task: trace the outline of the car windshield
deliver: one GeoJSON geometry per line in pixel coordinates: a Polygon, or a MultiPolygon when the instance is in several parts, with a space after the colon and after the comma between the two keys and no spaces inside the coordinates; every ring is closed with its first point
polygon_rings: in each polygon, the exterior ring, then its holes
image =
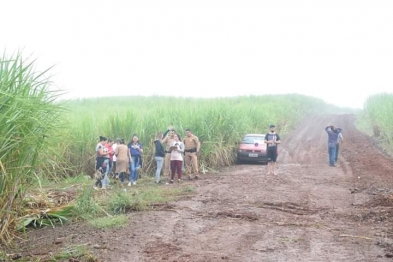
{"type": "Polygon", "coordinates": [[[245,136],[243,139],[242,143],[245,144],[253,144],[258,143],[260,144],[264,143],[264,138],[266,137],[262,136],[245,136]]]}

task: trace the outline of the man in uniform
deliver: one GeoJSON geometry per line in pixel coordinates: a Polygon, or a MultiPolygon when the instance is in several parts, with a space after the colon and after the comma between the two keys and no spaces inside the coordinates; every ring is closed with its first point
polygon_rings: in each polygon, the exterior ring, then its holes
{"type": "Polygon", "coordinates": [[[165,149],[164,168],[164,176],[166,176],[170,177],[171,172],[170,171],[170,158],[171,154],[170,147],[171,143],[174,141],[175,131],[173,127],[172,126],[168,126],[168,129],[163,135],[162,143],[165,144],[165,149]]]}
{"type": "Polygon", "coordinates": [[[196,179],[198,179],[199,178],[198,173],[199,173],[198,168],[197,156],[199,152],[200,148],[200,142],[197,136],[193,135],[190,129],[186,129],[186,136],[183,141],[183,142],[185,146],[185,158],[186,172],[188,175],[189,179],[192,179],[192,175],[193,173],[196,179]]]}

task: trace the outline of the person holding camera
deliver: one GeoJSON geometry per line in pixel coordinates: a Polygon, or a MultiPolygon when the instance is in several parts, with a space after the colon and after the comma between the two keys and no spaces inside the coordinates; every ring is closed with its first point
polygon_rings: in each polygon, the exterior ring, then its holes
{"type": "Polygon", "coordinates": [[[329,124],[325,129],[328,135],[328,148],[329,162],[329,166],[336,167],[336,158],[337,148],[337,144],[339,141],[339,136],[342,130],[341,128],[336,128],[333,124],[329,124]]]}
{"type": "Polygon", "coordinates": [[[200,142],[198,137],[193,134],[192,133],[190,129],[186,129],[186,136],[183,141],[183,142],[185,146],[185,162],[186,172],[188,175],[189,179],[192,179],[192,173],[197,180],[199,178],[198,173],[199,173],[198,168],[197,154],[199,153],[200,147],[200,142]]]}
{"type": "Polygon", "coordinates": [[[170,146],[171,154],[170,158],[171,168],[171,175],[170,182],[172,185],[175,174],[177,171],[178,179],[179,184],[181,182],[182,172],[183,157],[184,149],[184,145],[179,135],[175,133],[174,138],[174,140],[170,146]]]}

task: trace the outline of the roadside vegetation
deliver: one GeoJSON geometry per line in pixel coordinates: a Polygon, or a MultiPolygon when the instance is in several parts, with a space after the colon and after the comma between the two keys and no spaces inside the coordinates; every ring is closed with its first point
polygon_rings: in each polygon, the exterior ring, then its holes
{"type": "Polygon", "coordinates": [[[367,99],[364,105],[364,111],[359,115],[358,120],[358,125],[361,130],[371,136],[377,139],[380,146],[385,149],[388,153],[392,154],[393,152],[393,94],[384,93],[371,96],[367,99]]]}
{"type": "Polygon", "coordinates": [[[41,163],[39,154],[47,152],[51,146],[48,142],[48,138],[53,136],[60,124],[59,120],[63,110],[59,104],[54,102],[58,94],[49,91],[49,81],[45,76],[45,72],[41,73],[35,72],[34,63],[22,59],[20,55],[0,58],[0,175],[0,241],[7,244],[12,237],[11,229],[16,227],[17,218],[25,214],[22,203],[29,185],[39,174],[41,163]]]}
{"type": "Polygon", "coordinates": [[[0,252],[0,261],[5,262],[13,261],[22,262],[63,262],[67,261],[88,262],[96,262],[100,261],[91,251],[87,245],[70,245],[60,249],[57,251],[47,255],[37,256],[24,258],[19,254],[7,254],[1,251],[0,252]]]}
{"type": "Polygon", "coordinates": [[[94,171],[94,154],[93,150],[98,141],[98,135],[104,135],[111,138],[123,137],[128,143],[134,133],[138,135],[144,146],[143,173],[152,174],[154,167],[153,148],[153,140],[157,131],[165,131],[168,125],[173,125],[177,132],[183,137],[186,128],[190,128],[199,138],[202,144],[199,164],[204,172],[233,164],[235,160],[235,152],[236,144],[242,137],[244,133],[254,132],[256,133],[265,132],[270,123],[274,123],[281,134],[287,132],[293,128],[303,115],[330,111],[330,109],[322,100],[300,95],[290,94],[292,95],[275,95],[204,99],[168,97],[110,97],[69,101],[66,105],[69,112],[66,116],[69,123],[67,127],[61,131],[62,140],[53,144],[58,144],[58,152],[62,154],[61,158],[69,162],[62,164],[68,169],[56,169],[56,177],[72,175],[83,173],[90,174],[94,171]]]}
{"type": "Polygon", "coordinates": [[[138,180],[138,187],[126,187],[117,183],[113,184],[111,190],[97,190],[93,188],[91,179],[85,176],[81,175],[74,178],[67,178],[56,183],[52,182],[42,186],[34,186],[30,189],[24,202],[25,210],[28,214],[18,219],[19,230],[22,230],[27,227],[55,226],[63,223],[79,221],[88,221],[90,225],[100,228],[122,226],[126,224],[124,215],[132,211],[142,211],[154,209],[164,206],[169,202],[193,193],[193,188],[187,187],[166,187],[156,184],[152,178],[148,177],[144,177],[138,180]]]}

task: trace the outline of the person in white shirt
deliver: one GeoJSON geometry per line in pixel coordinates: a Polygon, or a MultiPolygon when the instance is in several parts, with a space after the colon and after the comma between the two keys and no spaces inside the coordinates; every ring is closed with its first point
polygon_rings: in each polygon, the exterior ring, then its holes
{"type": "Polygon", "coordinates": [[[183,157],[184,151],[184,144],[185,143],[181,142],[181,139],[178,133],[174,135],[174,140],[171,144],[170,146],[171,154],[170,158],[171,168],[171,178],[170,183],[173,183],[174,175],[175,177],[175,172],[177,172],[178,178],[178,182],[181,182],[182,172],[183,157]]]}
{"type": "MultiPolygon", "coordinates": [[[[114,170],[114,177],[117,181],[118,178],[118,174],[119,175],[117,171],[116,173],[116,162],[117,158],[115,154],[114,153],[113,158],[112,170],[114,170]]],[[[117,142],[112,145],[112,147],[114,152],[116,152],[116,149],[118,145],[119,144],[121,139],[119,138],[117,138],[116,141],[117,142]]]]}
{"type": "Polygon", "coordinates": [[[339,150],[339,145],[342,144],[343,141],[342,130],[341,128],[337,138],[336,151],[335,158],[335,162],[337,165],[339,150]]]}

